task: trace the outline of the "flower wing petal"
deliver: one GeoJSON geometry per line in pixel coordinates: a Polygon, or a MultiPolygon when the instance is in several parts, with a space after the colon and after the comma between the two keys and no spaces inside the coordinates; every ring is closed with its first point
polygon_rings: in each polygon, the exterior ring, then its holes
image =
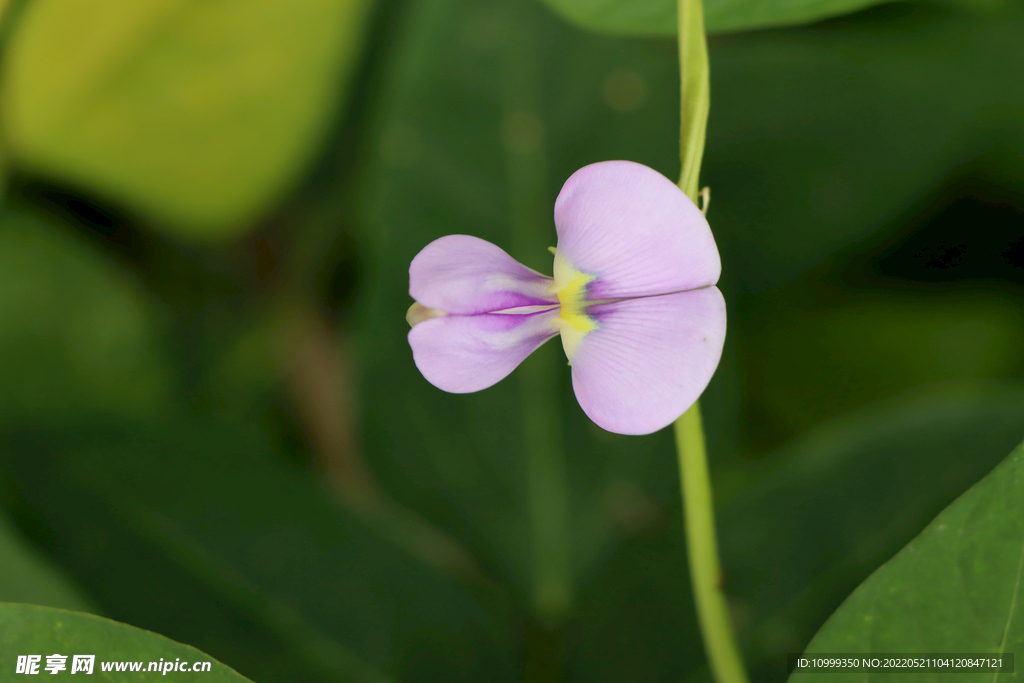
{"type": "Polygon", "coordinates": [[[520,264],[499,247],[482,239],[466,235],[448,235],[432,242],[419,252],[410,265],[410,296],[424,306],[452,313],[469,315],[525,306],[543,305],[557,302],[557,297],[547,292],[552,280],[520,264]]]}
{"type": "Polygon", "coordinates": [[[647,434],[665,427],[677,418],[697,400],[708,384],[721,357],[726,329],[725,299],[717,288],[709,287],[675,294],[619,301],[591,306],[588,311],[600,325],[582,340],[572,360],[572,379],[576,396],[585,413],[599,426],[609,431],[624,434],[647,434]]]}
{"type": "Polygon", "coordinates": [[[527,314],[511,314],[451,315],[435,318],[419,323],[409,331],[408,337],[416,365],[426,379],[437,388],[453,393],[467,393],[482,390],[498,382],[512,372],[529,354],[558,332],[550,321],[558,316],[557,309],[527,314]]]}
{"type": "Polygon", "coordinates": [[[588,286],[588,299],[599,300],[659,295],[711,286],[717,283],[721,269],[720,257],[708,223],[694,203],[671,181],[649,167],[629,161],[607,161],[589,165],[575,172],[565,183],[555,203],[554,218],[558,235],[558,254],[564,257],[574,269],[596,277],[588,286]]]}

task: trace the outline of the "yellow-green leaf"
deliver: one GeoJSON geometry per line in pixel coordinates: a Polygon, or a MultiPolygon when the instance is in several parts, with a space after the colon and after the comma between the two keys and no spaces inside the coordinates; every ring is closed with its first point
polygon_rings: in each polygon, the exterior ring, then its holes
{"type": "Polygon", "coordinates": [[[139,213],[181,237],[215,239],[237,235],[287,191],[312,154],[336,108],[363,39],[369,0],[211,0],[37,0],[25,6],[5,55],[0,107],[12,164],[100,194],[139,213]]]}

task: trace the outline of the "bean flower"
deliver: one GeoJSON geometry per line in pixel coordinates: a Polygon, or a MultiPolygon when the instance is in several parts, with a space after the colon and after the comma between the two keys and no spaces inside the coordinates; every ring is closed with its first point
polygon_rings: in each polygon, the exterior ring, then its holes
{"type": "Polygon", "coordinates": [[[726,329],[725,302],[716,286],[722,266],[714,239],[702,212],[673,182],[647,166],[627,161],[605,161],[581,168],[566,181],[554,205],[556,240],[552,278],[521,265],[498,246],[469,235],[448,235],[429,243],[410,263],[410,294],[415,301],[406,316],[412,327],[408,336],[416,366],[430,383],[446,392],[465,393],[486,389],[504,378],[545,341],[559,335],[571,368],[573,389],[583,411],[601,428],[621,434],[648,434],[669,425],[700,397],[720,361],[726,329]]]}

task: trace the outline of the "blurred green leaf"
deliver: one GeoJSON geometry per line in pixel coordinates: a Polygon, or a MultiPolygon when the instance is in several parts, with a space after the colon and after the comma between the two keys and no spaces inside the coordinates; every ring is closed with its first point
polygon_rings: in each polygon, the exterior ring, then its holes
{"type": "Polygon", "coordinates": [[[0,109],[13,165],[100,193],[153,220],[168,231],[186,238],[211,240],[236,236],[284,195],[314,153],[346,90],[365,35],[369,0],[232,1],[211,3],[192,0],[125,1],[38,0],[27,4],[5,53],[0,109]]]}
{"type": "Polygon", "coordinates": [[[924,292],[888,291],[831,296],[827,305],[802,305],[798,291],[764,298],[752,325],[758,332],[740,340],[746,373],[753,378],[745,396],[744,429],[757,440],[756,448],[787,441],[814,425],[922,384],[955,380],[995,378],[1018,375],[1024,370],[1024,318],[1021,314],[1022,300],[1009,288],[974,286],[958,290],[936,287],[924,292]]]}
{"type": "MultiPolygon", "coordinates": [[[[732,32],[806,23],[854,12],[889,0],[730,0],[706,0],[704,6],[706,30],[710,33],[732,32]]],[[[677,32],[677,0],[546,0],[547,4],[563,17],[585,29],[601,33],[625,35],[675,36],[677,32]]]]}
{"type": "MultiPolygon", "coordinates": [[[[842,652],[858,653],[887,652],[1014,653],[1024,647],[1024,498],[1024,444],[992,472],[952,504],[898,554],[869,577],[842,605],[810,643],[807,653],[842,652]]],[[[970,680],[1000,681],[1015,678],[1013,674],[957,675],[970,680]]],[[[860,678],[866,681],[888,681],[898,678],[898,673],[861,673],[860,678]]],[[[790,680],[835,680],[836,676],[810,673],[796,676],[790,680]]],[[[950,674],[918,674],[922,680],[949,680],[950,674]]]]}
{"type": "Polygon", "coordinates": [[[37,672],[46,675],[47,657],[55,652],[64,655],[62,675],[85,672],[73,672],[73,655],[95,655],[95,660],[90,674],[97,675],[108,681],[160,680],[170,672],[162,670],[160,674],[108,671],[103,670],[103,662],[141,662],[142,672],[147,671],[150,663],[190,664],[209,663],[211,667],[194,676],[187,673],[174,672],[167,680],[198,679],[215,683],[242,683],[249,680],[195,648],[172,641],[160,635],[97,616],[59,609],[29,605],[0,603],[0,647],[3,653],[4,680],[19,680],[15,673],[18,655],[41,655],[37,672]]]}
{"type": "MultiPolygon", "coordinates": [[[[645,0],[637,2],[631,2],[627,0],[546,0],[547,4],[556,12],[567,20],[585,29],[601,33],[632,35],[674,36],[677,32],[676,0],[645,0]]],[[[705,10],[710,10],[715,0],[711,0],[705,10]]]]}
{"type": "Polygon", "coordinates": [[[804,24],[857,11],[890,0],[772,0],[768,2],[760,2],[756,0],[707,0],[707,30],[714,33],[739,31],[786,25],[804,24]]]}
{"type": "Polygon", "coordinates": [[[150,303],[131,274],[55,226],[32,217],[6,211],[0,214],[0,424],[8,426],[25,422],[64,424],[100,414],[116,414],[136,419],[149,419],[167,407],[171,383],[170,370],[158,343],[159,327],[150,303]]]}
{"type": "Polygon", "coordinates": [[[253,677],[269,680],[386,682],[466,678],[508,680],[493,672],[514,670],[507,660],[512,624],[500,592],[492,586],[467,584],[435,573],[379,535],[374,528],[342,509],[318,483],[276,461],[259,438],[219,426],[171,424],[162,429],[84,427],[12,434],[0,443],[7,458],[11,514],[26,533],[85,586],[106,614],[192,644],[253,677]]]}
{"type": "Polygon", "coordinates": [[[842,249],[875,248],[877,238],[906,228],[901,221],[926,198],[957,191],[957,183],[968,181],[1003,189],[1006,196],[1024,196],[1021,160],[1024,156],[1024,72],[1016,66],[1024,60],[1024,11],[1018,6],[994,17],[970,16],[932,5],[895,3],[861,14],[807,28],[771,31],[710,41],[712,107],[701,183],[711,186],[713,199],[708,217],[722,251],[723,277],[719,286],[727,293],[760,293],[826,266],[837,271],[848,264],[839,258],[842,249]]]}
{"type": "Polygon", "coordinates": [[[6,514],[0,514],[0,557],[4,558],[0,566],[0,602],[27,603],[94,613],[95,609],[74,585],[36,551],[28,546],[7,520],[6,514]]]}

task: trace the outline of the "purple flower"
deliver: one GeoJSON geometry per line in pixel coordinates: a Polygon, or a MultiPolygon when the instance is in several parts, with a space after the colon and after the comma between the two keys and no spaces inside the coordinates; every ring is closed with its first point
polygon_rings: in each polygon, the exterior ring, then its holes
{"type": "Polygon", "coordinates": [[[416,365],[429,382],[447,392],[464,393],[485,389],[502,379],[544,342],[559,334],[570,363],[574,390],[582,409],[601,428],[623,434],[647,434],[667,426],[696,401],[709,382],[722,354],[726,325],[725,301],[716,286],[722,265],[710,228],[700,210],[674,183],[648,167],[628,161],[607,161],[583,167],[566,181],[555,203],[554,218],[558,238],[552,279],[521,265],[496,245],[468,235],[447,235],[427,245],[410,264],[410,295],[416,300],[406,316],[413,327],[408,336],[416,365]]]}

